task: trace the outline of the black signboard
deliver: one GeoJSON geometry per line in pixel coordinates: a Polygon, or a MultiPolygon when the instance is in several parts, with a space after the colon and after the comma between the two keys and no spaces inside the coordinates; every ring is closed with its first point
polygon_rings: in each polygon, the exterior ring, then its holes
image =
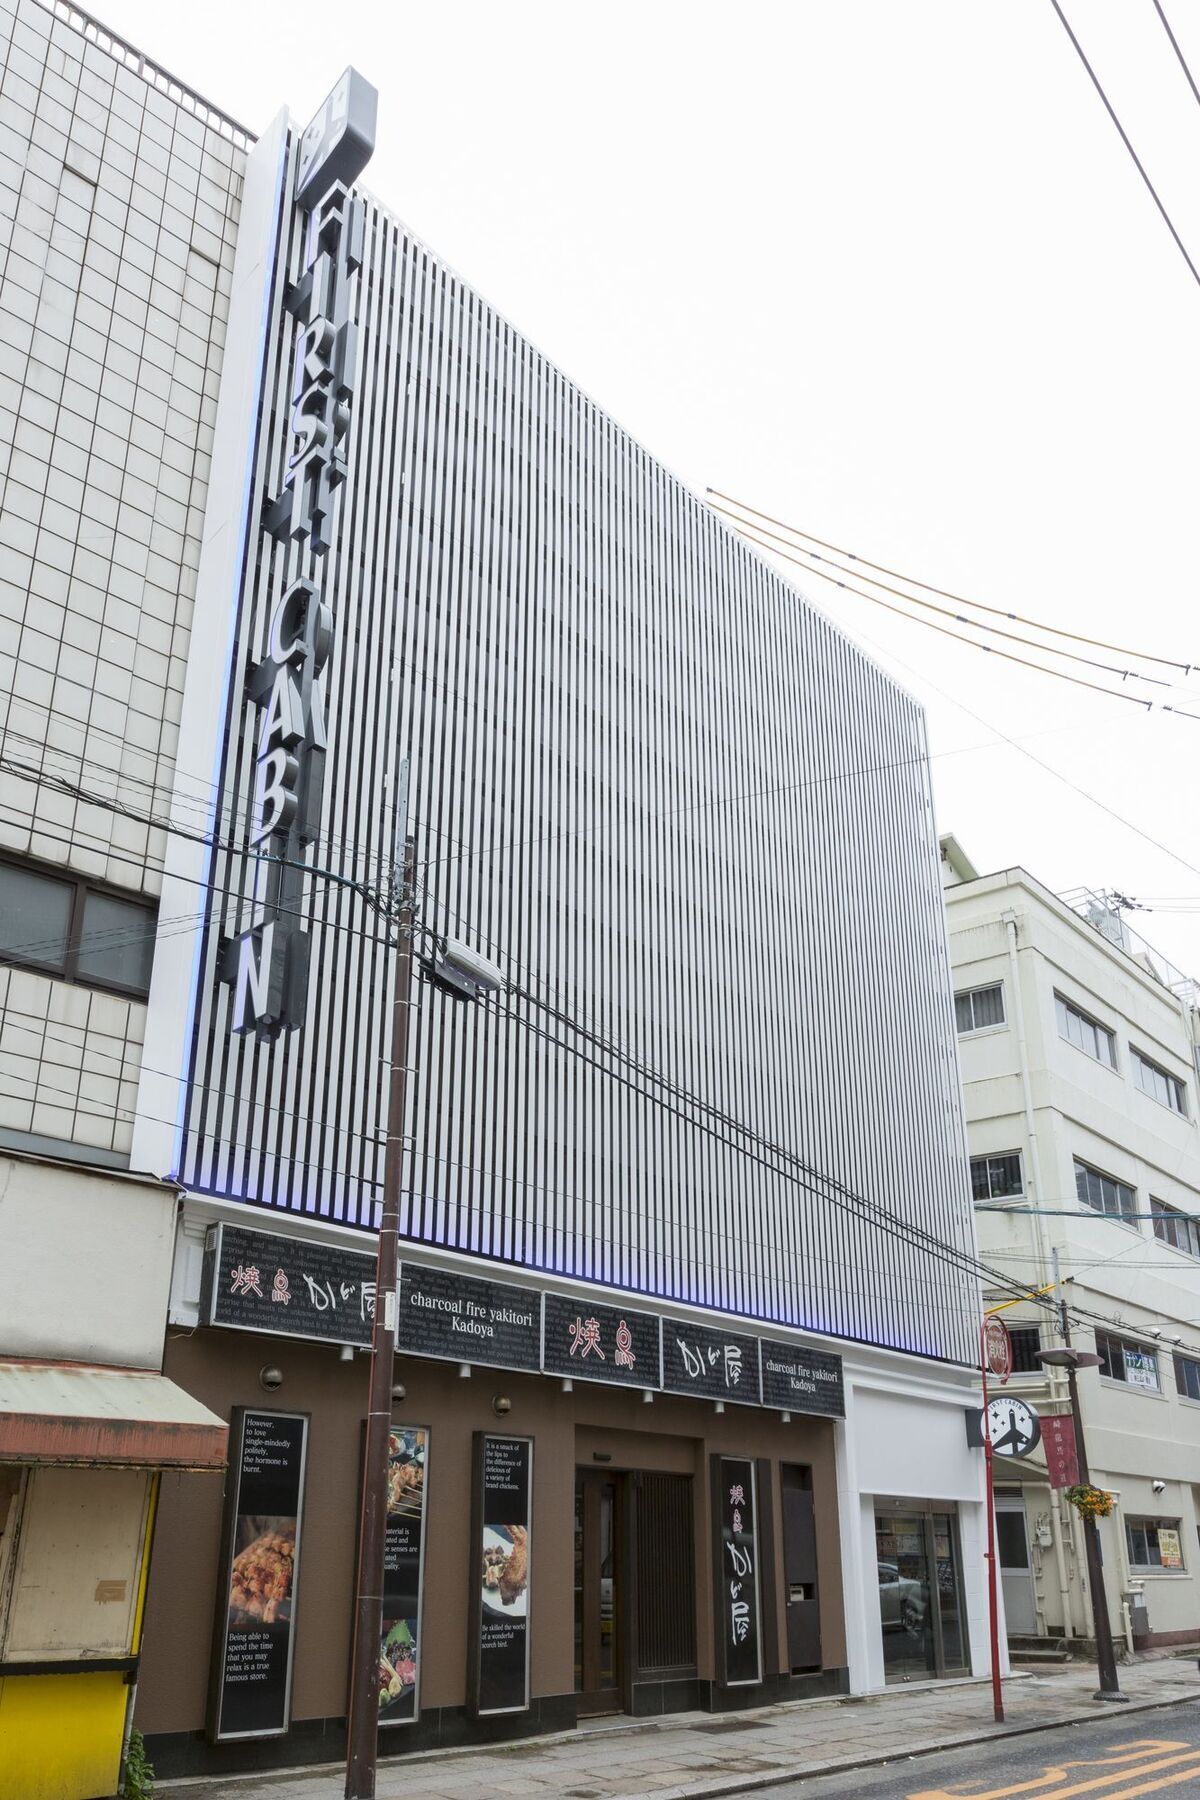
{"type": "Polygon", "coordinates": [[[323,1242],[267,1233],[223,1223],[209,1228],[206,1240],[200,1311],[202,1323],[258,1332],[369,1347],[373,1327],[376,1256],[323,1242]]]}
{"type": "Polygon", "coordinates": [[[282,1735],[289,1729],[296,1596],[299,1565],[308,1415],[237,1408],[231,1422],[231,1473],[225,1522],[223,1576],[219,1596],[209,1727],[213,1741],[282,1735]]]}
{"type": "Polygon", "coordinates": [[[473,1572],[471,1586],[468,1703],[472,1716],[527,1711],[530,1697],[529,1653],[533,1439],[475,1433],[471,1554],[473,1572]]]}
{"type": "Polygon", "coordinates": [[[760,1342],[762,1393],[762,1405],[796,1412],[841,1417],[845,1415],[842,1361],[840,1356],[798,1345],[762,1338],[760,1342]]]}
{"type": "Polygon", "coordinates": [[[667,1391],[756,1405],[760,1404],[758,1338],[665,1316],[662,1321],[663,1386],[667,1391]]]}
{"type": "Polygon", "coordinates": [[[538,1291],[405,1262],[401,1269],[396,1347],[400,1353],[535,1372],[540,1369],[541,1295],[538,1291]]]}
{"type": "Polygon", "coordinates": [[[652,1389],[661,1388],[660,1323],[658,1316],[548,1292],[543,1299],[543,1369],[549,1373],[652,1389]]]}
{"type": "Polygon", "coordinates": [[[424,1539],[424,1514],[429,1468],[429,1431],[423,1427],[393,1426],[388,1439],[388,1504],[385,1534],[383,1614],[379,1677],[380,1684],[379,1723],[383,1726],[413,1722],[418,1716],[421,1654],[421,1616],[424,1539]]]}
{"type": "Polygon", "coordinates": [[[762,1676],[756,1511],[755,1466],[752,1460],[715,1455],[711,1458],[715,1533],[714,1577],[716,1583],[719,1679],[725,1687],[758,1683],[762,1676]]]}

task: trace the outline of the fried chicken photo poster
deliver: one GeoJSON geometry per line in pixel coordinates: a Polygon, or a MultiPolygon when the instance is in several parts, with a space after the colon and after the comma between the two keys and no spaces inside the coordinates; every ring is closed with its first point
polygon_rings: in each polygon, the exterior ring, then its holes
{"type": "Polygon", "coordinates": [[[388,1506],[385,1535],[383,1625],[379,1666],[379,1722],[381,1727],[412,1722],[418,1717],[421,1596],[422,1592],[424,1507],[428,1476],[429,1432],[425,1427],[397,1426],[389,1434],[388,1471],[388,1506]]]}
{"type": "Polygon", "coordinates": [[[226,1562],[217,1625],[209,1735],[215,1740],[283,1735],[290,1724],[292,1656],[308,1424],[308,1416],[235,1409],[232,1421],[230,1474],[225,1527],[226,1562]]]}
{"type": "Polygon", "coordinates": [[[533,1440],[479,1433],[475,1436],[472,1541],[475,1566],[471,1587],[471,1661],[468,1703],[475,1716],[527,1710],[529,1703],[530,1576],[532,1552],[531,1515],[533,1440]]]}

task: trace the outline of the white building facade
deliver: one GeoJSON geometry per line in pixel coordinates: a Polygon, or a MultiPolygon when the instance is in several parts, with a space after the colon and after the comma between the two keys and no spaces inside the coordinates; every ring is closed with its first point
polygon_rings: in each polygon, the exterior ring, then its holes
{"type": "MultiPolygon", "coordinates": [[[[1081,1408],[1092,1481],[1114,1495],[1114,1511],[1101,1525],[1111,1623],[1118,1644],[1192,1642],[1200,1633],[1200,1326],[1200,1142],[1192,985],[1139,942],[1103,900],[1070,907],[1019,868],[980,877],[953,839],[943,841],[943,865],[978,1235],[983,1259],[1034,1290],[1062,1275],[1075,1348],[1101,1355],[1101,1367],[1080,1371],[1081,1408]]],[[[1044,1455],[997,1470],[998,1527],[1010,1638],[1091,1637],[1092,1625],[1081,1536],[1074,1512],[1048,1484],[1044,1455]]],[[[1062,1343],[1055,1317],[1032,1303],[1004,1314],[1014,1333],[1018,1369],[1009,1386],[1041,1411],[1066,1411],[1065,1385],[1049,1383],[1034,1355],[1062,1343]]]]}
{"type": "MultiPolygon", "coordinates": [[[[0,1153],[57,1196],[49,1218],[104,1220],[92,1268],[136,1272],[130,1342],[231,1443],[225,1488],[174,1477],[156,1489],[153,1561],[128,1656],[142,1729],[161,1777],[337,1758],[344,1748],[348,1642],[376,1217],[385,1165],[397,838],[415,838],[419,954],[433,968],[455,938],[495,959],[507,983],[497,1002],[463,1005],[425,977],[416,984],[403,1164],[394,1440],[412,1564],[381,1651],[387,1750],[557,1728],[590,1711],[712,1709],[987,1670],[981,1454],[967,1448],[979,1306],[944,923],[920,708],[356,182],[369,148],[370,90],[349,75],[305,135],[282,112],[258,140],[78,14],[0,0],[6,48],[0,128],[6,240],[0,387],[11,439],[0,519],[5,821],[0,830],[0,1153]],[[509,1471],[508,1511],[471,1523],[497,1457],[509,1471]],[[884,1039],[862,1027],[885,995],[894,1025],[884,1039]],[[503,1565],[510,1609],[488,1622],[503,1565]]],[[[0,1354],[17,1364],[126,1354],[89,1322],[86,1281],[72,1334],[0,1320],[0,1354]]],[[[28,1208],[11,1219],[14,1268],[45,1253],[28,1208]]]]}

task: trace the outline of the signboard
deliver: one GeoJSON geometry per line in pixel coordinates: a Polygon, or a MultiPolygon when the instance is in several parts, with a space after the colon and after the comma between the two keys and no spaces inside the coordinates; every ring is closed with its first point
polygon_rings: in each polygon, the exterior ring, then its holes
{"type": "Polygon", "coordinates": [[[797,1412],[835,1417],[845,1417],[842,1359],[839,1355],[764,1338],[760,1342],[762,1401],[764,1406],[797,1412]]]}
{"type": "Polygon", "coordinates": [[[231,1470],[209,1718],[210,1737],[215,1741],[284,1735],[289,1729],[297,1581],[299,1572],[308,1415],[237,1408],[232,1416],[231,1470]]]}
{"type": "Polygon", "coordinates": [[[548,1292],[543,1298],[544,1325],[542,1367],[548,1373],[651,1389],[661,1388],[660,1322],[658,1316],[548,1292]]]}
{"type": "Polygon", "coordinates": [[[356,69],[347,68],[300,138],[295,195],[299,204],[308,205],[320,197],[331,184],[337,182],[349,188],[363,171],[373,152],[377,117],[378,92],[356,69]]]}
{"type": "Polygon", "coordinates": [[[1157,1532],[1161,1567],[1165,1569],[1180,1569],[1184,1567],[1181,1544],[1181,1535],[1178,1529],[1159,1527],[1157,1532]]]}
{"type": "Polygon", "coordinates": [[[1045,1449],[1050,1488],[1060,1490],[1079,1484],[1080,1479],[1073,1419],[1070,1414],[1043,1415],[1041,1420],[1043,1445],[1045,1449]]]}
{"type": "Polygon", "coordinates": [[[1005,1322],[996,1316],[985,1321],[983,1332],[983,1345],[986,1370],[1003,1384],[1007,1383],[1013,1367],[1013,1350],[1011,1338],[1005,1322]]]}
{"type": "Polygon", "coordinates": [[[473,1717],[527,1711],[530,1697],[529,1659],[533,1439],[475,1433],[472,1521],[468,1706],[473,1717]]]}
{"type": "Polygon", "coordinates": [[[532,1372],[540,1370],[541,1328],[541,1292],[406,1262],[401,1267],[396,1349],[402,1353],[532,1372]]]}
{"type": "Polygon", "coordinates": [[[715,1568],[717,1596],[717,1624],[720,1640],[718,1667],[721,1684],[730,1687],[754,1684],[762,1679],[761,1633],[756,1528],[755,1466],[751,1459],[712,1456],[715,1535],[715,1568]]]}
{"type": "Polygon", "coordinates": [[[663,1386],[666,1391],[758,1405],[760,1401],[758,1338],[664,1316],[662,1321],[663,1386]]]}
{"type": "Polygon", "coordinates": [[[385,1533],[382,1632],[379,1666],[379,1721],[380,1727],[413,1722],[419,1715],[425,1500],[429,1468],[429,1433],[426,1427],[394,1426],[388,1437],[388,1500],[385,1533]]]}
{"type": "Polygon", "coordinates": [[[1152,1392],[1158,1392],[1160,1388],[1156,1352],[1126,1343],[1123,1347],[1125,1375],[1127,1384],[1152,1392]]]}
{"type": "Polygon", "coordinates": [[[324,1242],[255,1231],[223,1222],[209,1228],[206,1236],[200,1307],[202,1324],[365,1347],[370,1345],[374,1317],[376,1257],[324,1242]]]}

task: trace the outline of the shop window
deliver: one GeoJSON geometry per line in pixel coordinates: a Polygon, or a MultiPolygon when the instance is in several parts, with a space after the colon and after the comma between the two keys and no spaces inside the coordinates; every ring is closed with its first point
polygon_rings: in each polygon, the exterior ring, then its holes
{"type": "Polygon", "coordinates": [[[1125,1521],[1126,1537],[1130,1567],[1135,1570],[1174,1570],[1185,1572],[1182,1550],[1181,1520],[1177,1518],[1140,1518],[1130,1516],[1125,1521]]]}
{"type": "Polygon", "coordinates": [[[1019,1196],[1024,1192],[1020,1152],[996,1155],[971,1157],[970,1164],[973,1200],[977,1203],[1019,1196]]]}
{"type": "Polygon", "coordinates": [[[1186,1117],[1187,1113],[1185,1084],[1170,1072],[1130,1045],[1131,1060],[1135,1080],[1143,1092],[1163,1105],[1186,1117]]]}
{"type": "Polygon", "coordinates": [[[108,891],[67,872],[51,873],[35,865],[0,859],[0,962],[19,965],[71,982],[144,998],[148,994],[156,928],[157,909],[140,901],[108,891]]]}
{"type": "Polygon", "coordinates": [[[1160,1384],[1156,1352],[1147,1347],[1103,1332],[1096,1332],[1096,1349],[1101,1358],[1100,1374],[1106,1378],[1148,1391],[1160,1392],[1160,1384]]]}
{"type": "Polygon", "coordinates": [[[1055,1001],[1059,1034],[1091,1058],[1114,1070],[1118,1067],[1115,1035],[1111,1030],[1056,992],[1055,1001]]]}
{"type": "Polygon", "coordinates": [[[1005,1024],[1005,1018],[1002,984],[997,983],[986,986],[956,993],[954,999],[957,1032],[963,1034],[1005,1024]]]}
{"type": "Polygon", "coordinates": [[[1177,1390],[1180,1396],[1200,1402],[1200,1362],[1193,1358],[1175,1354],[1174,1359],[1174,1369],[1177,1390]]]}
{"type": "Polygon", "coordinates": [[[961,1598],[961,1565],[956,1513],[924,1502],[907,1502],[902,1509],[876,1512],[877,1573],[886,1680],[899,1682],[954,1673],[969,1666],[969,1654],[961,1598]]]}
{"type": "Polygon", "coordinates": [[[1194,1258],[1200,1259],[1200,1220],[1193,1217],[1156,1199],[1150,1198],[1150,1210],[1153,1216],[1153,1230],[1156,1238],[1194,1258]]]}
{"type": "Polygon", "coordinates": [[[1109,1176],[1076,1159],[1074,1165],[1077,1195],[1081,1203],[1097,1212],[1120,1219],[1126,1223],[1133,1224],[1137,1206],[1136,1192],[1132,1187],[1109,1176]]]}

